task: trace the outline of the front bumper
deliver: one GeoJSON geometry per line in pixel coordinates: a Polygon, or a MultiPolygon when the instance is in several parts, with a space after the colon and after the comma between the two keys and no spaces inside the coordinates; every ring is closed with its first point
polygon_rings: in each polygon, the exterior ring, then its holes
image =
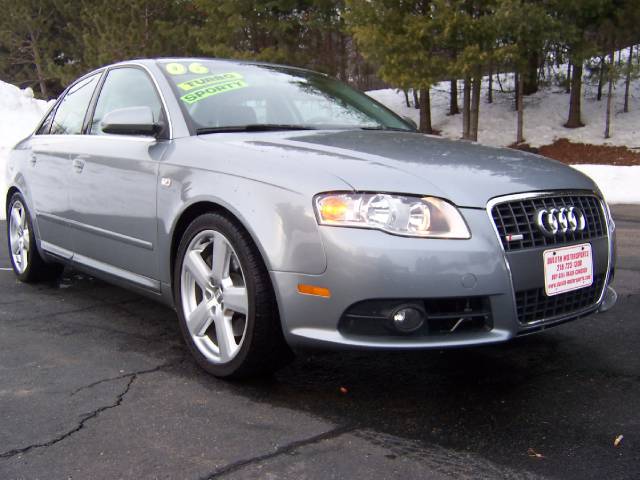
{"type": "MultiPolygon", "coordinates": [[[[595,300],[585,307],[524,325],[518,312],[515,291],[543,283],[542,248],[505,254],[485,209],[461,209],[472,233],[472,238],[466,240],[419,239],[400,237],[373,230],[332,227],[320,227],[328,264],[322,275],[309,275],[290,272],[272,271],[271,275],[277,298],[285,337],[292,347],[411,349],[468,346],[500,342],[598,311],[605,299],[604,291],[609,279],[612,252],[609,236],[593,240],[594,275],[603,277],[595,300]],[[373,299],[389,299],[394,301],[480,297],[490,308],[490,318],[484,328],[451,332],[441,331],[415,335],[399,335],[392,332],[372,335],[343,331],[341,320],[349,309],[360,302],[373,299]],[[300,294],[297,290],[299,283],[327,287],[331,293],[330,298],[300,294]]],[[[606,306],[610,308],[612,298],[609,294],[606,306]]]]}

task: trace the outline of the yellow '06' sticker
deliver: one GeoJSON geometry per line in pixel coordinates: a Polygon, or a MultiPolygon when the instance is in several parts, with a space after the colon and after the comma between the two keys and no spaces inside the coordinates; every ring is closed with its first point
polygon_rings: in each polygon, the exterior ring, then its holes
{"type": "Polygon", "coordinates": [[[186,73],[187,69],[186,68],[183,64],[172,62],[174,63],[168,63],[165,67],[166,70],[169,74],[174,75],[180,75],[186,73]]]}
{"type": "Polygon", "coordinates": [[[188,91],[201,88],[207,86],[218,83],[223,83],[235,80],[240,80],[243,78],[240,74],[233,72],[214,74],[197,78],[177,84],[178,87],[184,91],[188,91]]]}
{"type": "Polygon", "coordinates": [[[183,102],[190,105],[209,97],[223,93],[247,87],[249,85],[243,80],[233,80],[231,81],[227,81],[223,83],[217,83],[194,90],[180,97],[183,102]]]}
{"type": "Polygon", "coordinates": [[[205,66],[200,63],[196,62],[190,64],[188,68],[191,73],[198,74],[204,74],[209,73],[209,69],[205,66]]]}

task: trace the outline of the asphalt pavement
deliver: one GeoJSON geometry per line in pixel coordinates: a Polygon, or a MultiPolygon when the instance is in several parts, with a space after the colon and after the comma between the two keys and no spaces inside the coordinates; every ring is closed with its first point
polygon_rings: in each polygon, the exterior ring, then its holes
{"type": "Polygon", "coordinates": [[[160,478],[183,479],[232,478],[306,479],[413,478],[427,479],[504,478],[640,478],[640,206],[620,206],[613,209],[618,228],[618,266],[614,283],[620,295],[616,309],[505,344],[474,349],[401,353],[318,353],[301,357],[273,377],[234,383],[215,379],[201,371],[190,358],[182,342],[174,312],[141,296],[70,271],[54,284],[21,285],[7,268],[5,223],[0,224],[0,479],[129,479],[160,478]]]}

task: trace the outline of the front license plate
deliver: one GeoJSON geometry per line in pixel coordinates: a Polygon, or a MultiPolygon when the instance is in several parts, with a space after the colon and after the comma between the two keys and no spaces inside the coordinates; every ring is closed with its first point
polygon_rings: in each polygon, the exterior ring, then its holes
{"type": "Polygon", "coordinates": [[[591,245],[587,243],[585,244],[546,250],[543,253],[545,284],[545,291],[547,296],[551,296],[593,285],[593,262],[591,245]]]}

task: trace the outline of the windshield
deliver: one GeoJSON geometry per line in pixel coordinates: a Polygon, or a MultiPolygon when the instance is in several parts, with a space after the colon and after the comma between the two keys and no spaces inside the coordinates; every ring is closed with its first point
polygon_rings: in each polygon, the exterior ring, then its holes
{"type": "Polygon", "coordinates": [[[231,127],[251,127],[254,131],[260,126],[287,129],[307,128],[314,129],[385,129],[413,131],[413,127],[385,107],[343,83],[321,74],[286,67],[244,64],[214,60],[184,61],[167,61],[158,62],[161,69],[170,82],[186,117],[195,131],[201,133],[240,130],[231,127]]]}

